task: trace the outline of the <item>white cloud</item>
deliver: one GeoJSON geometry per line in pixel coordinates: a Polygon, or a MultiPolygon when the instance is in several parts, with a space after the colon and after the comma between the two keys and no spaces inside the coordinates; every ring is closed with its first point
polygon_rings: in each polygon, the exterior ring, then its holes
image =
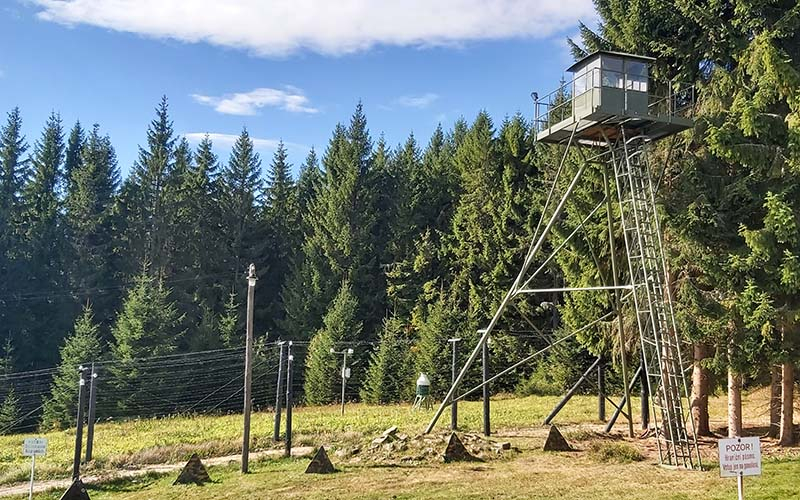
{"type": "Polygon", "coordinates": [[[423,109],[428,107],[440,97],[434,93],[426,93],[426,94],[414,96],[410,95],[402,96],[395,100],[395,103],[400,106],[414,108],[423,109]]]}
{"type": "Polygon", "coordinates": [[[257,88],[249,92],[228,94],[219,97],[196,94],[190,96],[198,103],[214,107],[216,111],[223,114],[242,115],[255,115],[258,109],[265,107],[276,107],[290,112],[303,113],[315,113],[319,111],[315,108],[310,106],[310,102],[300,89],[288,85],[284,90],[269,88],[257,88]]]}
{"type": "MultiPolygon", "coordinates": [[[[189,132],[182,135],[191,143],[196,144],[203,140],[207,135],[216,147],[231,147],[235,143],[239,136],[238,134],[210,133],[202,132],[189,132]]],[[[268,139],[251,137],[255,148],[262,150],[272,150],[276,149],[280,141],[277,139],[268,139]]],[[[302,150],[306,150],[310,148],[300,144],[284,141],[284,144],[287,149],[302,150]]]]}
{"type": "Polygon", "coordinates": [[[545,38],[574,27],[579,19],[590,23],[596,16],[592,0],[343,0],[31,0],[38,8],[37,16],[42,19],[67,25],[84,24],[157,38],[167,38],[193,43],[200,42],[250,51],[263,56],[285,55],[303,49],[326,54],[341,54],[365,50],[376,45],[407,46],[447,45],[470,41],[516,38],[545,38]]]}

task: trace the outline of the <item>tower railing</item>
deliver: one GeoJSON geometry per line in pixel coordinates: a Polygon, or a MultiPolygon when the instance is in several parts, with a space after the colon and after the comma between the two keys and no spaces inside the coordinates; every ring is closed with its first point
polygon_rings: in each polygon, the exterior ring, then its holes
{"type": "MultiPolygon", "coordinates": [[[[551,92],[543,96],[533,93],[534,105],[534,124],[535,132],[541,131],[561,122],[572,118],[575,99],[588,93],[595,89],[606,88],[615,88],[626,92],[647,93],[648,103],[648,115],[653,116],[675,116],[688,117],[692,115],[696,102],[696,90],[694,85],[675,81],[667,81],[600,68],[593,68],[564,83],[551,92]]],[[[588,99],[595,99],[594,92],[588,99]]]]}

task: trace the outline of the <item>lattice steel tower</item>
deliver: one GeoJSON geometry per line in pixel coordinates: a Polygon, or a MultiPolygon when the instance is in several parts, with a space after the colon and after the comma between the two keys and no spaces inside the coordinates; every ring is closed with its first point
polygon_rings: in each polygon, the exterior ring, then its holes
{"type": "Polygon", "coordinates": [[[654,59],[630,54],[601,51],[586,57],[569,68],[575,79],[543,98],[534,95],[536,140],[540,142],[564,145],[564,150],[530,247],[519,274],[485,329],[481,330],[481,337],[427,429],[429,433],[447,405],[464,397],[455,395],[460,383],[511,302],[538,293],[566,293],[594,291],[613,294],[614,310],[578,330],[584,330],[616,314],[622,336],[622,310],[635,316],[641,347],[644,371],[651,396],[653,421],[661,464],[689,468],[699,468],[701,464],[690,406],[680,341],[675,322],[654,192],[646,151],[649,143],[692,127],[693,122],[688,116],[694,105],[694,88],[669,82],[660,84],[649,78],[649,66],[654,59]],[[606,209],[611,261],[615,283],[600,286],[531,288],[532,283],[554,257],[604,205],[606,209]],[[561,243],[550,246],[549,255],[543,255],[553,225],[562,223],[565,207],[586,170],[592,168],[603,168],[605,197],[561,243]],[[617,277],[614,242],[615,226],[623,235],[627,265],[627,277],[619,284],[617,277]],[[571,167],[575,168],[571,181],[558,182],[571,167]],[[618,206],[618,217],[613,217],[612,202],[618,206]],[[613,174],[613,183],[607,180],[609,174],[613,174]],[[533,262],[540,264],[530,272],[533,262]]]}

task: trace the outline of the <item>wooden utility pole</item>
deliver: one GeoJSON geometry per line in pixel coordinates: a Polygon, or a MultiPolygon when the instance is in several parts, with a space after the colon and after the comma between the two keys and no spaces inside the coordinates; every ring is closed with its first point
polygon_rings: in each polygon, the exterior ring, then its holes
{"type": "Polygon", "coordinates": [[[246,335],[245,362],[244,383],[244,425],[241,469],[242,473],[247,473],[249,465],[250,426],[252,403],[252,371],[253,337],[254,299],[255,284],[257,279],[255,272],[255,265],[251,263],[249,267],[248,279],[247,312],[246,335]]]}

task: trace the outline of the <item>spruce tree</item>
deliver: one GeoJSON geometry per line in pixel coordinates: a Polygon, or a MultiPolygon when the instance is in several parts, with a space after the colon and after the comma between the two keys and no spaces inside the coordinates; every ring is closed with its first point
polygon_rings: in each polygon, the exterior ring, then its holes
{"type": "Polygon", "coordinates": [[[500,248],[493,232],[494,215],[499,211],[496,187],[499,182],[498,168],[499,162],[492,121],[486,112],[479,114],[456,150],[454,164],[456,171],[460,173],[462,188],[464,192],[455,211],[452,223],[452,230],[445,245],[450,258],[455,267],[451,289],[455,299],[468,311],[471,317],[484,321],[492,312],[492,302],[484,299],[498,296],[497,289],[488,288],[483,272],[497,264],[496,253],[500,248]]]}
{"type": "Polygon", "coordinates": [[[44,429],[54,428],[63,429],[73,424],[75,420],[78,385],[78,369],[81,364],[98,360],[102,354],[102,347],[99,335],[99,327],[95,322],[91,306],[87,305],[75,322],[73,333],[66,338],[60,350],[60,356],[61,360],[51,385],[50,396],[45,400],[41,424],[44,429]]]}
{"type": "Polygon", "coordinates": [[[287,160],[287,151],[282,141],[278,145],[269,168],[268,179],[265,195],[264,220],[269,243],[266,256],[268,273],[266,282],[262,289],[266,307],[261,308],[263,320],[268,331],[275,330],[283,321],[284,306],[281,296],[281,290],[289,275],[291,263],[295,258],[302,239],[299,216],[296,188],[291,175],[291,166],[287,160]]]}
{"type": "MultiPolygon", "coordinates": [[[[261,161],[247,130],[243,129],[234,145],[228,162],[223,169],[221,175],[222,193],[220,199],[223,248],[220,260],[226,264],[224,269],[230,276],[229,285],[234,292],[243,287],[243,277],[248,263],[261,253],[257,247],[257,243],[263,241],[262,227],[259,223],[258,204],[262,190],[261,169],[261,161]]],[[[261,262],[256,262],[258,270],[262,270],[261,262]]]]}
{"type": "Polygon", "coordinates": [[[70,183],[72,178],[72,174],[81,164],[81,154],[85,140],[84,131],[79,120],[76,122],[70,131],[65,151],[63,188],[67,193],[70,189],[70,183]]]}
{"type": "MultiPolygon", "coordinates": [[[[17,229],[23,210],[21,198],[22,187],[27,176],[27,168],[28,160],[23,157],[28,147],[22,132],[22,122],[19,109],[15,107],[8,115],[7,122],[0,130],[0,325],[0,337],[10,340],[11,344],[22,344],[20,318],[15,312],[22,306],[15,300],[21,292],[21,286],[24,282],[25,266],[23,261],[20,235],[17,229]]],[[[24,359],[17,362],[25,363],[24,359]]]]}
{"type": "Polygon", "coordinates": [[[19,406],[19,399],[16,395],[15,390],[12,388],[6,392],[0,405],[0,435],[6,435],[15,432],[16,427],[19,423],[21,412],[19,406]]]}
{"type": "MultiPolygon", "coordinates": [[[[466,319],[466,315],[446,299],[441,298],[425,309],[424,314],[417,315],[415,326],[418,332],[419,340],[416,346],[415,366],[417,372],[425,373],[430,378],[432,395],[440,396],[445,395],[451,384],[451,371],[452,347],[448,341],[449,338],[457,337],[463,340],[458,344],[461,349],[461,354],[457,359],[458,367],[466,359],[465,346],[474,346],[476,340],[475,329],[470,329],[466,319]]],[[[462,387],[472,386],[477,380],[478,370],[474,368],[468,375],[462,387]]]]}
{"type": "Polygon", "coordinates": [[[147,262],[151,274],[156,275],[164,272],[169,265],[170,257],[168,250],[169,218],[168,188],[172,178],[175,160],[174,153],[176,140],[173,131],[173,125],[169,116],[167,99],[164,95],[156,109],[156,116],[147,129],[147,146],[139,148],[139,155],[125,184],[121,201],[123,205],[122,210],[126,217],[126,230],[122,245],[129,257],[128,267],[131,274],[147,262]]]}
{"type": "Polygon", "coordinates": [[[178,283],[174,290],[182,311],[187,316],[187,325],[190,329],[199,322],[212,320],[211,315],[221,312],[222,301],[219,299],[226,287],[209,277],[218,275],[223,268],[219,261],[222,247],[220,222],[221,210],[219,206],[221,189],[217,181],[219,168],[217,156],[213,152],[213,144],[206,135],[198,146],[196,152],[192,155],[185,140],[180,141],[176,151],[175,183],[172,196],[172,238],[175,243],[174,274],[178,283]]]}
{"type": "MultiPolygon", "coordinates": [[[[285,316],[281,329],[293,338],[311,338],[316,330],[321,326],[326,307],[332,298],[331,284],[335,278],[322,245],[325,228],[321,218],[326,198],[330,196],[330,184],[336,182],[333,178],[333,166],[325,168],[325,175],[320,183],[313,188],[314,196],[308,199],[312,202],[302,211],[304,236],[301,252],[293,263],[282,292],[282,297],[285,307],[285,316]]],[[[341,124],[337,124],[323,160],[323,165],[331,158],[342,154],[346,143],[345,130],[341,124]]],[[[315,161],[316,155],[311,159],[315,161]]]]}
{"type": "MultiPolygon", "coordinates": [[[[408,316],[415,307],[431,303],[436,300],[439,287],[445,282],[449,283],[449,263],[443,259],[445,255],[442,240],[449,231],[460,188],[458,175],[453,166],[454,147],[439,125],[422,155],[422,163],[416,161],[416,154],[406,154],[409,159],[407,171],[409,197],[407,210],[410,217],[409,237],[412,241],[403,258],[387,270],[387,296],[391,310],[400,316],[408,316]]],[[[410,153],[415,149],[405,148],[410,153]]]]}
{"type": "Polygon", "coordinates": [[[411,338],[408,333],[410,329],[398,318],[394,317],[384,321],[384,327],[379,337],[379,343],[376,351],[372,354],[365,381],[360,393],[362,400],[371,404],[382,404],[395,403],[409,400],[414,394],[415,368],[411,354],[411,338]]]}
{"type": "Polygon", "coordinates": [[[195,292],[198,287],[195,274],[201,241],[196,240],[198,235],[194,233],[195,226],[203,221],[205,214],[193,213],[192,209],[197,198],[202,199],[206,194],[191,183],[192,172],[194,171],[193,156],[188,140],[181,136],[176,142],[174,153],[174,168],[168,180],[165,197],[168,208],[167,213],[168,224],[170,229],[166,245],[171,256],[169,267],[165,271],[164,276],[173,276],[178,283],[172,290],[173,297],[184,319],[184,327],[191,333],[184,339],[187,344],[195,344],[197,339],[191,338],[197,334],[203,313],[203,305],[195,292]]]}
{"type": "MultiPolygon", "coordinates": [[[[25,293],[45,293],[52,299],[27,302],[26,307],[27,323],[25,327],[32,341],[46,345],[56,345],[60,340],[59,332],[63,332],[71,319],[64,291],[65,242],[63,236],[58,188],[60,183],[64,148],[61,118],[54,112],[48,119],[41,137],[35,144],[31,160],[31,175],[23,187],[22,200],[24,206],[21,218],[22,240],[20,248],[24,253],[24,261],[27,272],[25,293]]],[[[53,350],[30,349],[31,345],[22,344],[25,351],[39,353],[31,360],[38,365],[49,364],[55,361],[50,354],[53,350]]]]}
{"type": "Polygon", "coordinates": [[[321,328],[313,337],[308,346],[308,352],[305,359],[304,402],[309,405],[319,405],[333,403],[336,399],[337,393],[337,384],[341,379],[337,373],[338,357],[330,352],[335,347],[335,343],[328,331],[321,328]]]}
{"type": "Polygon", "coordinates": [[[318,326],[321,313],[337,291],[333,285],[346,279],[350,282],[359,304],[359,318],[364,324],[366,335],[372,335],[385,312],[385,281],[375,249],[378,243],[374,240],[375,216],[373,193],[368,189],[373,159],[372,145],[362,107],[359,103],[348,127],[337,125],[322,162],[325,169],[325,180],[318,193],[308,217],[309,232],[303,247],[304,262],[295,266],[284,295],[287,311],[288,331],[314,330],[318,326]]]}
{"type": "MultiPolygon", "coordinates": [[[[343,282],[323,319],[323,326],[315,334],[309,346],[306,362],[304,390],[306,404],[326,404],[337,400],[341,381],[339,357],[330,353],[331,349],[341,350],[350,347],[352,342],[358,340],[361,334],[362,324],[358,319],[358,302],[348,282],[343,282]]],[[[349,384],[358,387],[361,378],[355,370],[349,384]]],[[[357,352],[352,358],[352,364],[357,364],[358,360],[364,358],[363,353],[357,352]]]]}
{"type": "Polygon", "coordinates": [[[170,290],[166,288],[160,279],[152,277],[145,268],[136,278],[132,287],[128,292],[112,330],[113,338],[111,353],[115,362],[109,367],[112,377],[112,384],[118,396],[117,405],[119,409],[127,414],[135,415],[139,411],[148,407],[153,398],[167,400],[174,398],[176,393],[188,389],[184,387],[175,387],[173,383],[159,376],[151,376],[145,381],[139,382],[142,372],[137,361],[146,358],[168,355],[175,352],[184,333],[181,329],[183,318],[175,304],[170,297],[170,290]]]}
{"type": "Polygon", "coordinates": [[[112,331],[114,342],[112,346],[112,353],[115,359],[121,361],[129,361],[142,358],[172,354],[177,347],[177,343],[183,332],[179,330],[181,317],[174,302],[170,299],[170,290],[164,286],[162,280],[153,277],[145,270],[135,278],[135,282],[127,294],[122,309],[119,313],[112,331]]]}
{"type": "Polygon", "coordinates": [[[108,136],[101,134],[99,125],[95,124],[81,148],[79,159],[72,167],[64,205],[64,229],[67,246],[69,284],[75,296],[76,302],[85,304],[87,300],[93,300],[93,310],[103,333],[107,337],[120,294],[114,291],[120,266],[115,248],[115,199],[120,177],[115,151],[108,136]]]}
{"type": "Polygon", "coordinates": [[[240,329],[240,322],[239,305],[235,293],[230,293],[224,307],[224,313],[219,320],[219,336],[224,346],[229,347],[241,347],[244,343],[244,339],[240,329]]]}
{"type": "Polygon", "coordinates": [[[453,207],[457,197],[459,180],[453,165],[453,146],[447,139],[440,124],[435,130],[429,142],[422,155],[421,163],[411,149],[407,149],[409,180],[409,186],[412,192],[409,211],[411,215],[415,231],[419,234],[423,233],[426,228],[442,231],[447,228],[451,220],[453,207]]]}
{"type": "MultiPolygon", "coordinates": [[[[376,243],[380,242],[376,247],[381,264],[385,267],[390,267],[403,253],[400,247],[408,243],[400,238],[405,231],[401,229],[401,216],[405,214],[405,209],[408,198],[403,191],[407,188],[407,183],[400,168],[400,163],[396,161],[383,136],[378,139],[373,155],[369,189],[372,193],[375,218],[373,237],[376,243]]],[[[402,224],[404,228],[408,224],[402,224]]]]}
{"type": "Polygon", "coordinates": [[[14,370],[14,353],[15,351],[10,336],[0,345],[0,375],[6,375],[11,374],[14,370]]]}
{"type": "Polygon", "coordinates": [[[10,227],[15,218],[21,210],[20,198],[23,186],[28,174],[28,160],[22,157],[29,148],[22,133],[22,121],[19,108],[14,108],[8,115],[7,121],[0,131],[0,221],[4,225],[0,227],[3,231],[0,235],[5,238],[9,238],[10,227]]]}
{"type": "Polygon", "coordinates": [[[186,337],[184,345],[186,350],[190,352],[196,352],[221,349],[224,345],[221,335],[221,328],[220,324],[221,318],[207,305],[203,303],[199,307],[199,312],[193,323],[186,322],[190,329],[186,332],[190,332],[186,337]]]}
{"type": "Polygon", "coordinates": [[[314,148],[312,147],[300,169],[300,171],[296,185],[298,210],[303,234],[307,233],[307,229],[302,220],[307,217],[307,213],[311,206],[323,181],[323,175],[319,168],[319,162],[314,148]]]}

